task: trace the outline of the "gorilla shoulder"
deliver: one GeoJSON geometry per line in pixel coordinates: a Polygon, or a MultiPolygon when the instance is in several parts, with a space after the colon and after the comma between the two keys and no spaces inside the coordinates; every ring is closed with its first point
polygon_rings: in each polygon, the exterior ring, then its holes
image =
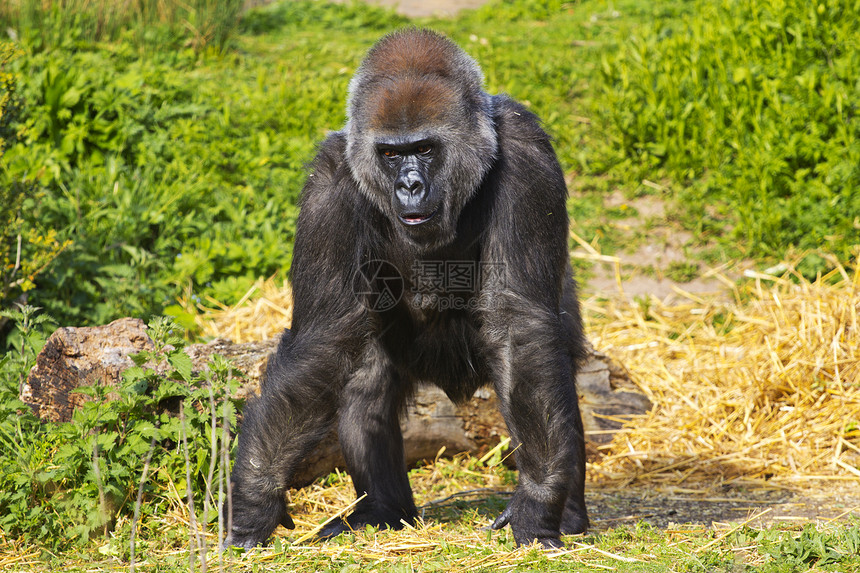
{"type": "Polygon", "coordinates": [[[350,179],[350,172],[345,162],[346,150],[346,136],[341,130],[328,135],[324,141],[320,144],[316,155],[309,167],[309,176],[302,193],[301,209],[304,209],[307,201],[312,200],[320,193],[333,193],[343,192],[343,179],[350,179]]]}
{"type": "Polygon", "coordinates": [[[502,145],[524,146],[532,150],[536,143],[542,143],[540,150],[555,157],[555,153],[551,145],[551,139],[541,126],[541,120],[537,115],[530,111],[522,104],[509,96],[503,94],[492,96],[494,114],[493,114],[498,140],[502,145]]]}

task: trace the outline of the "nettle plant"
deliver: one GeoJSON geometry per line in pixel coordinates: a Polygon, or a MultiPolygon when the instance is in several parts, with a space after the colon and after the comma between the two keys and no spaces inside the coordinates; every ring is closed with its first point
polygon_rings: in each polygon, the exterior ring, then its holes
{"type": "MultiPolygon", "coordinates": [[[[155,344],[153,349],[131,356],[136,365],[124,372],[121,384],[115,387],[96,384],[76,390],[92,398],[74,413],[71,423],[40,424],[20,401],[15,415],[0,423],[0,440],[10,453],[0,459],[0,526],[6,531],[57,549],[75,540],[81,543],[119,527],[121,536],[130,533],[132,546],[138,525],[169,506],[187,505],[196,532],[198,519],[202,530],[218,521],[218,509],[226,497],[225,489],[233,440],[229,429],[236,424],[238,373],[223,357],[213,356],[205,372],[194,372],[177,327],[171,320],[160,317],[151,322],[148,329],[155,344]]],[[[202,536],[194,535],[202,544],[202,536]]]]}

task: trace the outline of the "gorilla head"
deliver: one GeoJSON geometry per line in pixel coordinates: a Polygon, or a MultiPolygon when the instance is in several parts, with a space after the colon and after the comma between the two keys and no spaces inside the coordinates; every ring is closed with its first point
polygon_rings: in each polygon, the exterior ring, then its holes
{"type": "Polygon", "coordinates": [[[424,249],[442,246],[453,239],[461,209],[472,196],[494,161],[497,151],[496,133],[492,118],[492,100],[482,89],[483,76],[476,62],[453,43],[438,34],[424,30],[409,30],[385,37],[369,53],[350,84],[346,127],[348,163],[362,193],[394,222],[399,234],[409,242],[424,249]]]}

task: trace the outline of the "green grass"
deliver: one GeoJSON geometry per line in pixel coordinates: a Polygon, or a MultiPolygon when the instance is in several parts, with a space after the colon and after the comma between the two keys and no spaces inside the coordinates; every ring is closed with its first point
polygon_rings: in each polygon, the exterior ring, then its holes
{"type": "Polygon", "coordinates": [[[0,21],[8,26],[16,37],[36,49],[50,49],[58,47],[77,47],[94,42],[123,40],[143,49],[163,49],[169,45],[185,44],[199,51],[206,48],[225,49],[235,30],[243,2],[239,0],[192,0],[188,2],[147,0],[117,3],[106,0],[7,0],[0,8],[0,21]]]}
{"type": "MultiPolygon", "coordinates": [[[[228,304],[242,296],[256,279],[289,269],[297,203],[307,164],[325,133],[342,127],[347,83],[366,49],[382,34],[410,23],[385,9],[301,0],[268,6],[245,14],[218,51],[195,49],[191,29],[170,27],[189,15],[175,12],[154,28],[133,14],[113,27],[92,28],[105,8],[97,2],[83,3],[79,19],[55,10],[26,12],[66,31],[70,41],[46,43],[23,33],[31,28],[20,9],[0,13],[0,26],[21,30],[21,53],[3,65],[15,78],[14,122],[3,129],[2,185],[27,191],[20,208],[27,237],[51,237],[56,262],[24,286],[33,300],[65,324],[94,324],[129,314],[146,318],[167,311],[182,316],[175,301],[210,297],[228,304]],[[140,44],[131,33],[145,29],[167,34],[162,47],[140,44]]],[[[609,254],[649,237],[621,232],[615,222],[630,215],[605,205],[606,194],[616,188],[629,197],[654,195],[673,216],[669,224],[694,231],[692,254],[713,262],[746,255],[771,263],[794,250],[825,250],[850,260],[860,229],[860,179],[856,83],[858,15],[847,0],[832,0],[821,14],[798,1],[772,6],[764,2],[661,2],[585,0],[569,3],[523,1],[489,5],[451,20],[422,21],[449,34],[482,64],[489,92],[507,92],[541,115],[570,179],[572,230],[609,254]]],[[[40,246],[24,240],[24,259],[40,257],[40,246]]],[[[811,275],[827,266],[825,258],[808,263],[811,275]]]]}
{"type": "MultiPolygon", "coordinates": [[[[486,527],[504,506],[516,476],[495,457],[484,463],[472,457],[459,456],[425,464],[409,472],[422,520],[415,528],[394,532],[369,528],[322,543],[300,538],[352,499],[352,482],[342,473],[334,473],[301,490],[292,492],[292,512],[298,527],[295,531],[277,529],[270,545],[247,553],[215,551],[218,520],[210,515],[206,559],[208,570],[249,571],[419,571],[468,570],[590,571],[649,572],[679,571],[703,573],[749,571],[780,573],[823,571],[846,573],[860,570],[860,523],[856,519],[828,525],[773,525],[761,530],[740,524],[716,527],[673,525],[661,530],[644,523],[607,527],[596,513],[592,533],[564,538],[568,551],[546,553],[534,548],[516,548],[509,530],[489,531],[486,527]]],[[[146,498],[135,538],[135,570],[167,572],[202,570],[202,554],[196,554],[192,566],[189,548],[195,546],[188,523],[189,511],[181,478],[172,486],[161,483],[171,473],[169,452],[153,455],[146,498]]],[[[129,567],[132,513],[119,512],[109,535],[95,534],[91,540],[73,543],[57,531],[59,547],[50,547],[26,538],[0,545],[0,569],[39,571],[109,571],[129,567]]],[[[175,462],[183,466],[189,460],[179,451],[175,462]]],[[[206,454],[190,457],[192,465],[208,458],[206,454]]],[[[197,498],[198,524],[205,521],[197,498]]],[[[189,424],[189,440],[200,432],[189,424]]],[[[119,473],[106,464],[105,476],[119,473]]]]}
{"type": "Polygon", "coordinates": [[[684,283],[694,280],[699,274],[699,269],[697,264],[690,262],[677,261],[669,264],[666,271],[666,276],[677,282],[684,283]]]}
{"type": "Polygon", "coordinates": [[[384,31],[405,23],[393,14],[344,6],[329,8],[307,1],[298,5],[313,14],[327,14],[310,30],[286,12],[275,36],[243,35],[235,38],[238,50],[223,54],[199,55],[189,48],[141,55],[128,43],[31,52],[13,62],[18,82],[17,91],[25,106],[14,139],[5,147],[3,181],[21,181],[37,187],[39,199],[25,199],[26,224],[45,233],[54,228],[72,242],[29,295],[64,324],[98,324],[123,315],[149,317],[172,305],[181,294],[236,301],[257,278],[289,268],[299,192],[305,176],[304,168],[327,131],[342,125],[346,84],[362,53],[384,31]],[[338,43],[320,42],[326,20],[339,19],[351,38],[338,43]]]}
{"type": "MultiPolygon", "coordinates": [[[[188,531],[183,493],[189,464],[200,509],[210,470],[211,427],[205,386],[188,387],[181,355],[172,355],[173,389],[198,406],[184,431],[200,455],[186,460],[178,425],[138,390],[156,382],[141,370],[130,373],[123,402],[82,411],[76,425],[39,424],[16,399],[19,384],[54,322],[16,315],[7,305],[24,294],[62,325],[100,324],[125,315],[147,318],[166,312],[185,320],[179,299],[235,302],[259,278],[289,269],[299,193],[318,141],[343,125],[346,87],[366,49],[383,34],[411,23],[381,8],[298,0],[255,9],[238,20],[218,20],[235,2],[158,3],[175,9],[156,16],[150,2],[127,3],[114,13],[95,0],[41,10],[45,3],[23,0],[0,7],[0,29],[12,28],[19,38],[14,50],[5,44],[0,61],[0,218],[4,317],[0,364],[3,419],[0,423],[0,567],[81,570],[126,568],[135,500],[149,440],[157,438],[150,483],[144,491],[139,546],[143,570],[188,571],[188,531]],[[23,266],[14,267],[20,234],[23,266]]],[[[454,19],[418,21],[447,33],[481,63],[489,92],[511,94],[544,118],[570,182],[572,230],[610,254],[649,240],[649,230],[622,234],[617,225],[631,213],[606,201],[610,192],[666,202],[667,222],[691,232],[707,263],[743,255],[767,265],[796,250],[812,250],[801,268],[811,276],[830,264],[818,249],[856,260],[860,231],[859,6],[850,0],[824,0],[816,5],[797,0],[519,1],[491,3],[454,19]]],[[[402,543],[394,532],[363,532],[322,546],[258,552],[242,559],[248,569],[380,570],[482,568],[643,571],[857,571],[857,526],[740,530],[714,543],[714,531],[667,532],[641,527],[605,529],[578,539],[575,554],[554,557],[528,550],[511,553],[511,535],[480,530],[501,505],[498,498],[455,503],[433,512],[415,538],[433,541],[430,548],[376,553],[379,544],[402,543]]],[[[479,487],[473,459],[447,476],[462,488],[479,487]]],[[[659,272],[681,281],[694,278],[699,265],[681,261],[659,272]]],[[[417,492],[426,500],[443,495],[431,487],[417,492]]],[[[204,517],[213,531],[217,520],[212,511],[204,517]]]]}
{"type": "MultiPolygon", "coordinates": [[[[462,457],[427,464],[409,472],[424,521],[412,529],[396,532],[368,528],[322,543],[296,540],[352,497],[351,481],[342,474],[334,474],[292,495],[293,513],[299,528],[292,532],[278,528],[270,546],[245,553],[232,551],[220,554],[211,549],[206,559],[209,570],[248,571],[429,571],[466,570],[483,571],[516,570],[540,571],[697,572],[706,573],[746,571],[785,573],[809,571],[848,573],[860,570],[860,522],[813,526],[775,525],[762,529],[741,525],[718,528],[677,525],[661,530],[644,523],[606,528],[597,521],[594,532],[565,538],[568,551],[546,553],[534,548],[516,548],[509,530],[490,531],[485,528],[504,506],[506,497],[485,490],[511,486],[510,472],[502,466],[484,465],[474,458],[462,457]],[[427,502],[446,498],[455,490],[474,492],[432,505],[427,502]]],[[[193,568],[189,564],[187,512],[179,495],[166,495],[156,511],[148,515],[138,531],[136,571],[175,572],[202,569],[199,555],[193,568]]],[[[112,534],[59,553],[41,552],[34,546],[20,546],[15,569],[25,565],[28,570],[102,571],[125,567],[129,563],[130,518],[121,515],[112,534]]]]}
{"type": "Polygon", "coordinates": [[[700,233],[725,233],[745,255],[761,259],[781,255],[789,245],[801,250],[823,249],[845,259],[856,255],[860,209],[860,122],[855,115],[860,101],[856,87],[860,58],[860,14],[853,0],[835,0],[812,3],[803,0],[757,1],[697,1],[695,11],[683,17],[636,27],[618,50],[603,57],[600,113],[608,121],[608,131],[620,165],[637,177],[655,180],[668,176],[673,180],[679,202],[687,204],[684,214],[688,227],[700,233]]]}

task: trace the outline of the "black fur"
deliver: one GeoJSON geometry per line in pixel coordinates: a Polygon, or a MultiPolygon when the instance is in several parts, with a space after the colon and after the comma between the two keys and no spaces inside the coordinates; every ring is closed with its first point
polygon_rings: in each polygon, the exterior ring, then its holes
{"type": "Polygon", "coordinates": [[[517,543],[561,547],[560,534],[583,532],[588,524],[584,500],[585,452],[575,384],[576,366],[583,353],[583,332],[567,251],[568,223],[564,178],[549,139],[534,115],[510,98],[483,93],[478,66],[455,45],[431,32],[411,30],[386,37],[371,51],[350,86],[349,123],[322,143],[304,191],[296,235],[292,273],[294,304],[292,328],[270,360],[260,398],[247,404],[233,476],[233,526],[228,543],[248,548],[265,542],[279,522],[290,526],[284,490],[297,465],[337,421],[343,452],[358,495],[367,494],[347,520],[324,529],[323,537],[368,524],[398,528],[417,516],[406,472],[399,418],[418,383],[438,384],[455,402],[466,400],[482,385],[493,384],[516,449],[520,485],[494,527],[510,524],[517,543]],[[443,291],[446,308],[424,290],[415,274],[416,264],[446,264],[493,264],[504,280],[478,274],[472,288],[443,291]],[[428,161],[412,162],[428,190],[413,202],[428,220],[419,224],[404,224],[394,186],[403,171],[380,153],[379,142],[389,143],[395,137],[405,158],[427,153],[428,161]],[[399,271],[402,281],[393,285],[396,304],[375,307],[371,299],[393,283],[373,279],[356,289],[362,264],[383,260],[399,271]],[[412,60],[401,55],[411,49],[418,54],[412,60]],[[412,149],[416,141],[431,143],[412,149]],[[391,117],[398,109],[404,118],[391,117]]]}

